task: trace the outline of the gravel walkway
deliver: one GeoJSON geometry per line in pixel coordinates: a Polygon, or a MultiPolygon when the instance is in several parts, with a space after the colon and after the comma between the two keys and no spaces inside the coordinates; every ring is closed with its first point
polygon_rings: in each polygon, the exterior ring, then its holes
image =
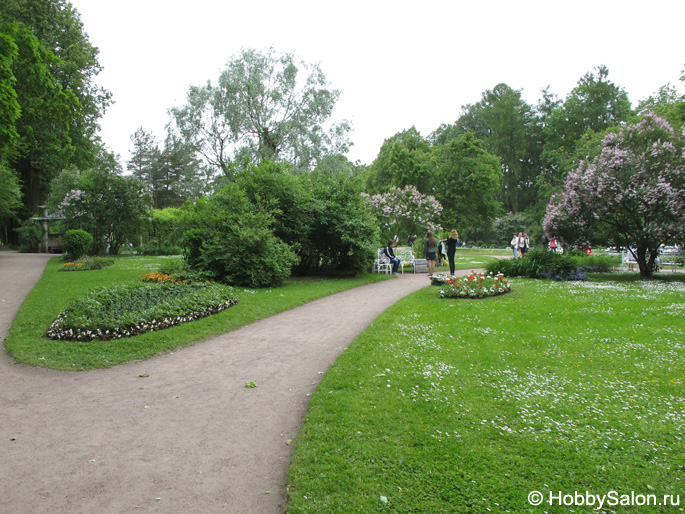
{"type": "MultiPolygon", "coordinates": [[[[426,274],[405,274],[394,279],[333,295],[221,336],[148,360],[91,372],[60,372],[15,364],[3,349],[0,365],[0,513],[125,513],[134,512],[187,513],[276,514],[284,512],[286,471],[308,401],[327,368],[355,337],[393,302],[429,284],[426,274]],[[244,388],[248,380],[256,381],[257,388],[244,388]]],[[[21,303],[42,273],[48,256],[0,251],[0,339],[5,339],[10,324],[21,303]]]]}

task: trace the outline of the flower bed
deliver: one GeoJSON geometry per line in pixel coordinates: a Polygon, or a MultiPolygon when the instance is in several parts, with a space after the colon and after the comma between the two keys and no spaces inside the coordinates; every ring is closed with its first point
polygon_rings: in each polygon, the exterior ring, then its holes
{"type": "Polygon", "coordinates": [[[88,258],[82,258],[62,264],[58,269],[58,271],[74,271],[95,270],[110,266],[114,264],[114,259],[110,258],[99,258],[97,257],[92,259],[88,258]]]}
{"type": "Polygon", "coordinates": [[[440,298],[483,298],[508,293],[511,289],[509,281],[501,273],[496,275],[479,273],[472,271],[470,275],[462,277],[448,277],[440,291],[440,298]]]}
{"type": "Polygon", "coordinates": [[[428,276],[431,281],[431,285],[436,286],[444,286],[446,283],[448,279],[454,279],[455,277],[451,275],[444,274],[440,273],[442,274],[435,274],[428,276]]]}
{"type": "Polygon", "coordinates": [[[199,319],[221,311],[238,303],[231,287],[217,284],[201,283],[188,284],[164,282],[162,283],[142,283],[99,288],[80,299],[73,302],[50,326],[46,336],[52,339],[85,341],[115,339],[171,327],[182,323],[199,319]]]}

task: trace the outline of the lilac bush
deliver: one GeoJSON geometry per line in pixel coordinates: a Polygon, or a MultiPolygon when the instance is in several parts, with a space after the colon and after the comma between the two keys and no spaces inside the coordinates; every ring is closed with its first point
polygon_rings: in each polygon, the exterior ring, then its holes
{"type": "Polygon", "coordinates": [[[378,217],[381,233],[386,235],[389,240],[396,235],[404,236],[408,234],[421,233],[427,230],[437,231],[443,229],[437,222],[441,214],[443,207],[435,197],[422,194],[415,186],[408,185],[401,189],[394,186],[386,193],[367,196],[378,217]]]}
{"type": "Polygon", "coordinates": [[[660,243],[685,241],[685,130],[678,135],[667,121],[649,113],[638,122],[621,128],[617,133],[609,133],[604,137],[601,153],[591,161],[583,161],[575,171],[569,173],[565,183],[565,191],[551,197],[543,224],[547,233],[560,235],[569,243],[586,244],[599,234],[611,236],[619,246],[632,247],[642,276],[650,276],[660,243]]]}

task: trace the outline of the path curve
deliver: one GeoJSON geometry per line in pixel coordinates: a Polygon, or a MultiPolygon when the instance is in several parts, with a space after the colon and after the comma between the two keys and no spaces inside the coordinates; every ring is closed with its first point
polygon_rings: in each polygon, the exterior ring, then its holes
{"type": "MultiPolygon", "coordinates": [[[[309,397],[334,359],[382,312],[399,299],[429,284],[426,274],[405,274],[397,278],[332,295],[229,333],[152,359],[101,370],[82,372],[61,372],[15,364],[3,349],[0,370],[0,512],[35,513],[92,513],[157,512],[164,513],[227,512],[233,514],[276,514],[284,512],[286,473],[296,436],[307,408],[309,397]],[[259,387],[246,389],[246,381],[253,380],[259,387]]],[[[0,283],[5,297],[7,276],[21,276],[27,291],[12,290],[23,299],[35,282],[27,280],[26,267],[42,270],[46,261],[8,258],[8,252],[0,252],[0,283]]],[[[0,326],[13,318],[0,312],[0,326]]]]}

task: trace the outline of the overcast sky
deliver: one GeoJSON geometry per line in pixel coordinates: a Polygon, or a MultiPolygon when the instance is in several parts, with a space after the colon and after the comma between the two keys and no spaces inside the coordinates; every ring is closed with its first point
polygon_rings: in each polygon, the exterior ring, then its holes
{"type": "Polygon", "coordinates": [[[667,83],[684,90],[679,78],[685,64],[684,32],[685,4],[684,0],[500,1],[409,1],[349,0],[344,2],[264,0],[70,0],[81,16],[89,40],[100,49],[99,62],[104,68],[95,81],[112,92],[115,101],[101,121],[103,142],[125,161],[130,158],[131,134],[140,126],[156,136],[161,145],[169,107],[184,105],[188,87],[216,81],[225,64],[243,48],[289,52],[307,63],[319,63],[332,88],[342,91],[333,118],[351,120],[353,147],[347,158],[370,165],[385,139],[414,125],[425,137],[443,123],[453,123],[459,115],[461,106],[479,101],[483,92],[502,82],[523,92],[524,99],[534,105],[546,85],[563,100],[584,74],[603,64],[609,68],[609,79],[626,90],[634,106],[667,83]]]}

